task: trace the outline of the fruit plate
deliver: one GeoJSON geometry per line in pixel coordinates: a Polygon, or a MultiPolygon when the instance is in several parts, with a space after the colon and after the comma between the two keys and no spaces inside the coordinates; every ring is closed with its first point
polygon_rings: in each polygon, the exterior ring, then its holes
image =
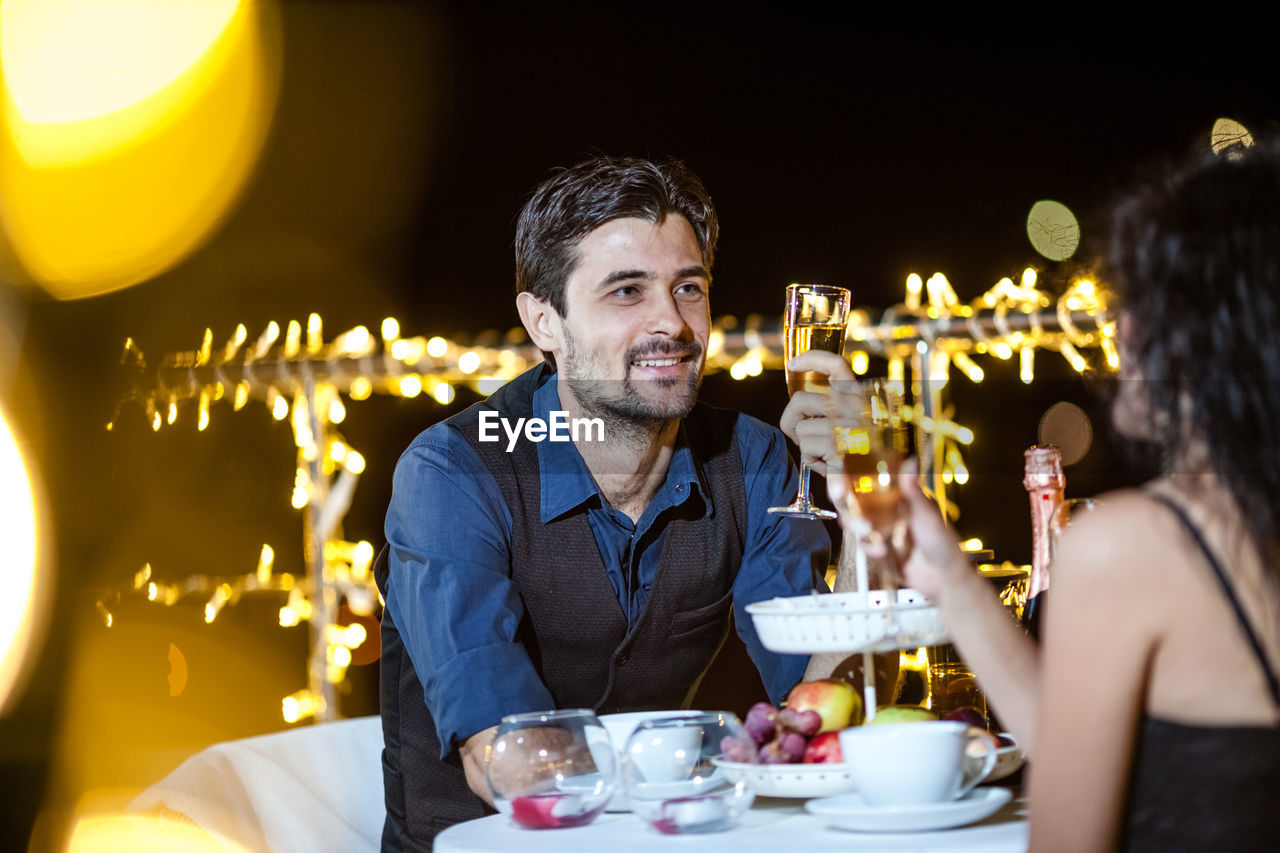
{"type": "Polygon", "coordinates": [[[984,782],[996,781],[1010,776],[1023,766],[1025,760],[1025,756],[1015,739],[1010,733],[1004,732],[999,736],[1011,741],[1011,745],[1002,747],[996,750],[997,760],[990,773],[984,778],[984,782]]]}
{"type": "Polygon", "coordinates": [[[872,590],[866,593],[835,593],[772,599],[747,605],[746,610],[751,616],[761,643],[774,653],[794,653],[884,651],[940,644],[947,641],[948,634],[936,608],[916,589],[899,589],[895,605],[889,609],[890,593],[885,590],[872,590]]]}
{"type": "Polygon", "coordinates": [[[728,780],[734,783],[743,781],[759,796],[791,798],[824,797],[853,792],[855,788],[851,773],[846,765],[841,763],[787,764],[760,764],[733,762],[721,756],[712,758],[713,763],[722,770],[728,780]]]}

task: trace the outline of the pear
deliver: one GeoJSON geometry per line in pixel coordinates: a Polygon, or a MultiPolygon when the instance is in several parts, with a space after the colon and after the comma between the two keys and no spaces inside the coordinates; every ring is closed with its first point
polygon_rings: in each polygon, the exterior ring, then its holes
{"type": "Polygon", "coordinates": [[[921,706],[907,705],[891,705],[878,708],[875,717],[868,721],[867,725],[902,723],[909,722],[938,721],[938,716],[934,712],[921,706]]]}

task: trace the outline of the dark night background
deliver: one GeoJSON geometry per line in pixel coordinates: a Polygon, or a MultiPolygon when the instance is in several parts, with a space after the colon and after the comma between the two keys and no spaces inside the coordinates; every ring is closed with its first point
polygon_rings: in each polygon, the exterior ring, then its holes
{"type": "MultiPolygon", "coordinates": [[[[899,14],[871,13],[849,3],[742,6],[352,2],[283,2],[284,71],[272,130],[252,184],[219,230],[187,260],[150,281],[111,295],[64,304],[8,288],[4,303],[20,339],[19,366],[0,388],[34,452],[52,509],[58,574],[56,612],[34,677],[23,700],[0,725],[0,750],[14,849],[23,844],[45,788],[56,810],[82,786],[141,788],[208,743],[280,729],[279,699],[304,684],[305,631],[275,626],[276,601],[247,601],[205,626],[199,600],[164,609],[139,603],[122,605],[109,632],[92,612],[98,590],[124,586],[145,561],[162,577],[252,571],[262,542],[275,546],[278,570],[301,572],[301,520],[289,504],[295,459],[289,428],[254,403],[238,414],[218,403],[207,432],[197,434],[189,408],[174,426],[153,434],[137,408],[124,410],[113,433],[103,429],[128,381],[115,362],[130,335],[154,364],[168,351],[195,348],[206,325],[223,341],[241,321],[255,337],[267,323],[322,314],[327,335],[394,315],[405,333],[466,337],[519,324],[511,298],[513,222],[525,196],[551,169],[598,151],[683,159],[702,177],[717,203],[723,231],[716,262],[712,314],[778,313],[784,285],[795,280],[842,284],[875,313],[900,300],[907,274],[945,272],[964,301],[1031,263],[1055,291],[1074,269],[1039,259],[1025,238],[1025,214],[1037,199],[1061,200],[1082,218],[1081,259],[1100,249],[1104,208],[1139,167],[1204,146],[1215,118],[1228,115],[1259,133],[1273,125],[1277,84],[1272,46],[1247,18],[1124,21],[1069,4],[1023,8],[1018,16],[938,13],[915,6],[899,14]],[[165,679],[170,642],[184,650],[191,673],[187,691],[170,699],[165,679]]],[[[982,537],[999,560],[1028,561],[1029,534],[1020,457],[1048,405],[1069,398],[1094,415],[1095,447],[1067,473],[1069,497],[1131,481],[1108,446],[1102,406],[1056,355],[1042,353],[1036,386],[1017,383],[1016,364],[981,358],[989,379],[976,387],[955,372],[949,400],[978,437],[966,456],[974,480],[955,492],[963,535],[982,537]]],[[[341,432],[369,461],[344,529],[349,537],[379,543],[392,466],[413,434],[476,399],[462,392],[452,406],[383,396],[350,405],[341,432]]],[[[703,398],[775,422],[786,400],[782,377],[770,373],[742,383],[708,377],[703,398]]],[[[352,667],[346,713],[376,713],[376,666],[352,667]]]]}

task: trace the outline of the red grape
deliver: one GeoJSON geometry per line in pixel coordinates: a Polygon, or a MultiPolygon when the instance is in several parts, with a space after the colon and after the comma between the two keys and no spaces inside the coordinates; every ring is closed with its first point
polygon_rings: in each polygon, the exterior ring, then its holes
{"type": "Polygon", "coordinates": [[[777,721],[779,726],[799,734],[805,737],[810,737],[817,733],[822,724],[821,715],[816,711],[809,709],[799,711],[785,708],[778,712],[777,721]]]}
{"type": "Polygon", "coordinates": [[[765,702],[758,702],[749,709],[743,724],[757,745],[763,745],[773,737],[776,731],[777,710],[771,705],[765,702]]]}

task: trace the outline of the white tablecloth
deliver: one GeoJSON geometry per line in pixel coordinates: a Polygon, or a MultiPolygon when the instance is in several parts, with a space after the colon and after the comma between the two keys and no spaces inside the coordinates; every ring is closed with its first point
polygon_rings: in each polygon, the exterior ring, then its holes
{"type": "Polygon", "coordinates": [[[652,851],[721,850],[737,853],[814,853],[861,850],[929,852],[944,851],[983,851],[987,853],[1024,853],[1028,843],[1025,803],[1016,799],[990,818],[970,826],[944,831],[905,833],[858,833],[828,828],[822,820],[805,812],[801,801],[760,798],[735,828],[721,833],[664,836],[632,814],[605,814],[587,826],[566,829],[528,830],[516,826],[503,814],[457,824],[436,837],[434,853],[502,853],[518,850],[523,853],[645,853],[652,851]]]}
{"type": "Polygon", "coordinates": [[[176,813],[189,819],[215,839],[226,841],[253,853],[355,853],[378,850],[385,813],[381,764],[382,734],[379,716],[304,726],[292,730],[217,744],[195,754],[162,780],[144,791],[128,807],[132,813],[176,813]]]}

